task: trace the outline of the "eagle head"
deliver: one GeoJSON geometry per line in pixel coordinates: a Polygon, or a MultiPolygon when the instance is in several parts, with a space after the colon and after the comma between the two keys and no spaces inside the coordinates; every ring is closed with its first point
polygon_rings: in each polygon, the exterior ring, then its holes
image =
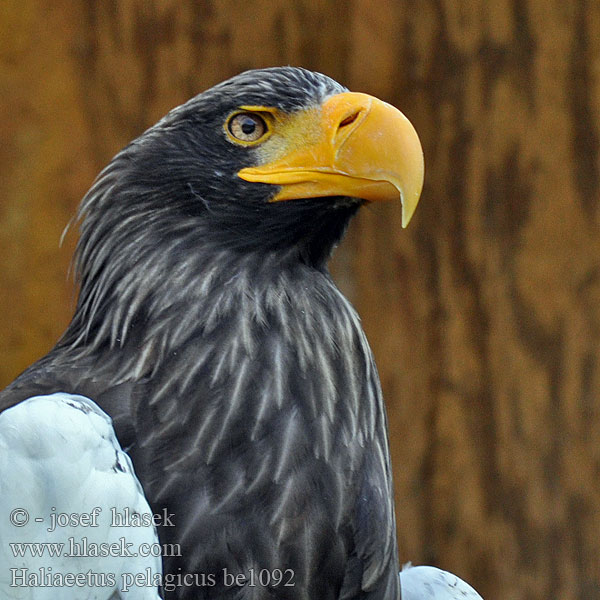
{"type": "Polygon", "coordinates": [[[206,244],[246,250],[292,249],[308,260],[319,261],[328,257],[332,247],[340,238],[350,217],[363,202],[399,198],[403,204],[403,225],[408,224],[418,201],[423,181],[423,157],[417,133],[403,114],[392,106],[365,94],[351,93],[329,77],[299,68],[286,67],[247,71],[200,94],[176,108],[119,153],[99,177],[81,205],[80,215],[84,217],[78,258],[85,260],[103,238],[118,239],[118,230],[133,235],[151,230],[175,238],[178,230],[192,227],[206,244]]]}

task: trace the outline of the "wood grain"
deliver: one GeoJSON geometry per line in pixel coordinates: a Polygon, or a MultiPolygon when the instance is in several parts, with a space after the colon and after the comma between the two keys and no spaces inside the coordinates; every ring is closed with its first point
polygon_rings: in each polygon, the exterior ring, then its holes
{"type": "Polygon", "coordinates": [[[335,274],[358,308],[377,358],[389,411],[396,489],[398,532],[402,560],[433,563],[456,572],[474,584],[486,598],[600,600],[600,130],[600,4],[592,1],[498,0],[367,0],[131,1],[4,0],[0,20],[9,35],[0,37],[0,197],[0,384],[4,384],[53,344],[71,316],[73,292],[66,274],[75,235],[58,249],[60,234],[96,173],[119,148],[176,104],[242,69],[290,63],[326,72],[357,91],[368,91],[399,106],[415,124],[425,148],[427,171],[423,200],[408,231],[401,231],[400,206],[371,206],[358,217],[334,263],[335,274]]]}

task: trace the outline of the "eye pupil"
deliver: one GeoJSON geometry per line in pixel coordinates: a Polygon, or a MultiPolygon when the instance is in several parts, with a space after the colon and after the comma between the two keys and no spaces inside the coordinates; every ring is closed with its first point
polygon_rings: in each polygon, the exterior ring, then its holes
{"type": "Polygon", "coordinates": [[[242,123],[241,125],[241,129],[244,134],[248,135],[252,134],[255,130],[256,128],[256,124],[254,120],[250,118],[246,118],[242,123]]]}
{"type": "Polygon", "coordinates": [[[235,114],[228,122],[228,130],[232,137],[239,141],[248,143],[259,142],[268,131],[268,127],[264,118],[260,114],[247,112],[235,114]]]}

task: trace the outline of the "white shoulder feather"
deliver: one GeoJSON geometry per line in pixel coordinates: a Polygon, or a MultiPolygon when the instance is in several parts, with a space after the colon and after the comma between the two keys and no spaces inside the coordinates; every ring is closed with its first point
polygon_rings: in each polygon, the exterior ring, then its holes
{"type": "Polygon", "coordinates": [[[9,599],[62,600],[106,600],[110,598],[133,600],[158,600],[157,583],[161,576],[161,561],[156,530],[153,524],[131,527],[113,527],[113,510],[122,515],[145,515],[149,521],[151,511],[130,460],[117,441],[110,418],[89,398],[63,393],[33,397],[0,413],[0,597],[9,599]],[[135,574],[144,574],[143,586],[132,584],[135,574]]]}
{"type": "Polygon", "coordinates": [[[401,600],[483,600],[481,596],[468,584],[455,575],[431,566],[419,566],[413,567],[410,563],[406,563],[400,572],[401,588],[401,600]]]}

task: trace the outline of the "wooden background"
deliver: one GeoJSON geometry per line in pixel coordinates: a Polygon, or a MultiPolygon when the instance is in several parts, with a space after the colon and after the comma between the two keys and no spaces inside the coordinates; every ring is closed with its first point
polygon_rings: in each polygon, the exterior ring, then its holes
{"type": "Polygon", "coordinates": [[[158,0],[1,0],[0,13],[0,382],[1,386],[52,346],[69,319],[75,294],[66,274],[75,238],[71,233],[59,250],[59,235],[94,176],[117,150],[172,107],[222,79],[251,67],[292,64],[323,71],[357,91],[367,91],[399,106],[415,124],[424,144],[427,171],[423,200],[409,229],[401,232],[399,204],[363,210],[336,259],[334,273],[359,310],[376,355],[389,408],[401,559],[438,564],[470,580],[488,600],[600,600],[600,220],[599,215],[600,3],[590,0],[158,0]]]}

